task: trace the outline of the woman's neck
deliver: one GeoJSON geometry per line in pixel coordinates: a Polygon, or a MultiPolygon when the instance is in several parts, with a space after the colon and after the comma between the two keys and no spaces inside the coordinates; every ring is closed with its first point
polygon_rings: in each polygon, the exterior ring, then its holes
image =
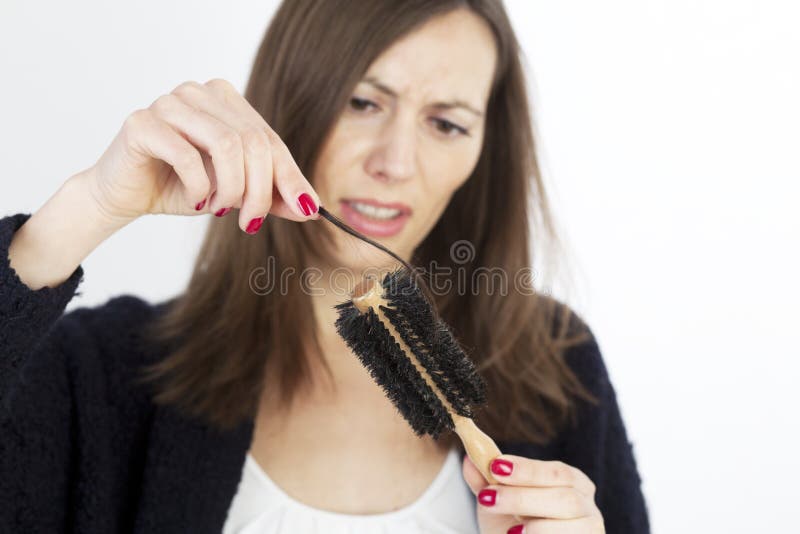
{"type": "MultiPolygon", "coordinates": [[[[418,449],[422,443],[422,449],[427,451],[440,450],[449,442],[436,443],[428,436],[421,438],[416,435],[378,385],[336,331],[335,323],[338,316],[335,305],[348,300],[350,289],[359,281],[361,277],[339,268],[333,278],[326,270],[313,285],[311,299],[322,354],[308,354],[313,386],[295,396],[297,404],[287,412],[278,409],[279,404],[276,399],[266,399],[261,413],[270,421],[270,427],[302,424],[335,426],[339,421],[342,425],[341,432],[346,433],[355,420],[368,420],[376,433],[373,437],[373,441],[393,444],[398,447],[418,449]],[[321,365],[326,362],[332,373],[332,383],[321,365]],[[332,279],[340,284],[335,288],[328,282],[332,279]],[[342,420],[340,416],[346,412],[350,420],[342,420]]],[[[267,393],[278,389],[266,388],[267,393]]]]}

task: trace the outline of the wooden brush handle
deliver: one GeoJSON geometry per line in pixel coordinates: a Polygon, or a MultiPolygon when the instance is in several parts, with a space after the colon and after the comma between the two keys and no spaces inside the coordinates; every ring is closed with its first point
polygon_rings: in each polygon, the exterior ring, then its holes
{"type": "MultiPolygon", "coordinates": [[[[502,484],[493,475],[490,469],[490,465],[493,459],[502,454],[498,447],[492,438],[479,429],[472,419],[450,412],[451,417],[454,423],[456,433],[462,441],[466,453],[481,473],[486,481],[490,484],[502,484]]],[[[514,513],[514,517],[517,522],[522,523],[524,519],[514,513]]]]}
{"type": "Polygon", "coordinates": [[[455,431],[461,440],[467,454],[489,484],[497,484],[501,483],[492,475],[490,468],[491,461],[502,453],[491,437],[478,428],[472,419],[451,412],[451,417],[454,423],[455,431]]]}

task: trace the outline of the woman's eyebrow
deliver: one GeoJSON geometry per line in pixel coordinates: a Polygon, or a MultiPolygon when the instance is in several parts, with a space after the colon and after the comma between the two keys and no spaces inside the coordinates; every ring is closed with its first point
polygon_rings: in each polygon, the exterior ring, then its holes
{"type": "MultiPolygon", "coordinates": [[[[484,114],[465,102],[460,100],[454,100],[447,102],[437,102],[431,105],[435,108],[440,109],[462,108],[480,117],[484,114]]],[[[378,90],[394,98],[397,98],[397,93],[374,77],[370,76],[363,79],[362,82],[369,84],[378,90]]]]}

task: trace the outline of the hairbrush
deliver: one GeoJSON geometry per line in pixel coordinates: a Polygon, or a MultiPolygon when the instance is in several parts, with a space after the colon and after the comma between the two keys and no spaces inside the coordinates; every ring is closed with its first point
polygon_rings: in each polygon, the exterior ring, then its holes
{"type": "MultiPolygon", "coordinates": [[[[489,484],[498,484],[490,469],[490,462],[502,453],[494,441],[473,422],[473,406],[486,405],[485,384],[472,362],[460,347],[447,325],[439,318],[435,308],[420,290],[411,274],[416,274],[412,266],[394,252],[350,227],[321,205],[318,212],[333,225],[389,254],[405,266],[405,270],[397,269],[386,274],[381,281],[374,277],[366,277],[352,290],[349,300],[335,305],[337,312],[336,329],[418,436],[429,434],[435,439],[447,428],[458,435],[469,458],[489,484]]],[[[515,514],[514,519],[520,523],[523,519],[515,514]]]]}
{"type": "Polygon", "coordinates": [[[460,347],[448,327],[439,317],[406,269],[398,268],[384,276],[382,281],[375,277],[364,278],[351,292],[349,300],[335,305],[338,314],[336,330],[418,435],[430,434],[435,440],[446,429],[454,431],[463,443],[465,451],[489,484],[498,483],[489,469],[490,462],[501,453],[494,441],[473,422],[473,406],[486,405],[485,384],[472,362],[460,347]]]}

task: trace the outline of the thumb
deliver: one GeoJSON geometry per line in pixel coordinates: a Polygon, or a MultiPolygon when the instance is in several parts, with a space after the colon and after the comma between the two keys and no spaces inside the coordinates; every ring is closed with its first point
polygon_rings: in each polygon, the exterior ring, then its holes
{"type": "Polygon", "coordinates": [[[465,454],[462,465],[462,474],[469,487],[476,496],[480,490],[488,485],[482,474],[474,464],[467,454],[465,454]]]}

